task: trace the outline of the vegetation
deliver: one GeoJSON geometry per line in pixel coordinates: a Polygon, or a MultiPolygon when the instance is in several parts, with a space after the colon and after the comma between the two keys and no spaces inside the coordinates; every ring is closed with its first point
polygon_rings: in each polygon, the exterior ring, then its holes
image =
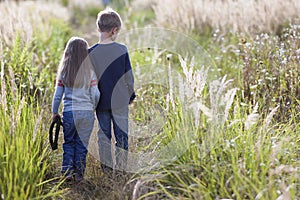
{"type": "Polygon", "coordinates": [[[65,23],[63,19],[58,19],[49,12],[49,16],[44,16],[44,20],[52,16],[45,25],[39,12],[46,8],[38,4],[35,6],[36,10],[32,12],[27,12],[26,9],[33,9],[30,4],[24,4],[24,10],[26,14],[20,18],[13,14],[17,11],[11,12],[11,8],[20,11],[18,14],[24,13],[16,4],[4,2],[0,4],[1,8],[1,13],[6,13],[7,19],[6,24],[1,24],[1,66],[1,81],[0,85],[1,89],[0,112],[1,125],[0,132],[1,142],[0,159],[0,191],[2,199],[41,199],[60,196],[64,191],[60,186],[63,182],[58,175],[51,171],[53,158],[50,150],[48,147],[48,129],[51,98],[48,97],[52,95],[56,72],[57,68],[65,42],[71,35],[68,27],[65,23]],[[33,18],[37,19],[36,23],[30,22],[33,18]]]}
{"type": "Polygon", "coordinates": [[[103,174],[91,148],[85,181],[80,184],[65,183],[60,177],[61,150],[52,153],[49,147],[47,135],[50,120],[49,115],[57,67],[66,42],[75,33],[95,42],[97,35],[92,35],[90,30],[95,29],[96,1],[86,2],[64,1],[0,3],[1,13],[5,13],[5,24],[0,24],[1,79],[0,118],[0,194],[3,199],[167,199],[300,199],[299,155],[300,151],[300,48],[299,3],[292,0],[284,2],[274,1],[271,6],[265,1],[243,3],[234,1],[158,1],[154,2],[137,0],[113,2],[112,6],[119,8],[125,25],[118,39],[128,44],[136,83],[137,100],[130,108],[130,157],[127,174],[103,174]],[[152,25],[173,29],[179,32],[163,29],[147,28],[152,25]],[[237,20],[245,11],[246,5],[250,14],[237,20]],[[134,32],[129,29],[145,27],[134,32]]]}

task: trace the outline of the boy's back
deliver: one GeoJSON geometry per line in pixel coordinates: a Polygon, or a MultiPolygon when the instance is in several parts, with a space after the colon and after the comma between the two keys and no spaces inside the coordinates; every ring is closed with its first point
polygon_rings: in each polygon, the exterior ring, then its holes
{"type": "Polygon", "coordinates": [[[97,107],[97,111],[101,111],[121,108],[127,106],[134,92],[133,84],[133,78],[130,61],[127,49],[125,45],[120,44],[116,42],[105,44],[96,44],[89,49],[89,53],[91,61],[95,69],[96,74],[99,80],[98,85],[101,95],[99,103],[97,107]]]}

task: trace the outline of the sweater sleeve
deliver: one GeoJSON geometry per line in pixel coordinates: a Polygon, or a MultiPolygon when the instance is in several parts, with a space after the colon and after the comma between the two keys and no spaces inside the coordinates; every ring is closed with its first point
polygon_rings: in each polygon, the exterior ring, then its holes
{"type": "Polygon", "coordinates": [[[62,82],[62,80],[58,80],[56,84],[55,91],[52,103],[52,113],[58,113],[58,111],[60,104],[61,103],[64,92],[64,86],[62,82]]]}
{"type": "Polygon", "coordinates": [[[127,51],[125,58],[125,80],[127,85],[128,91],[128,93],[130,97],[130,101],[134,100],[136,96],[134,90],[134,77],[132,71],[132,69],[129,56],[128,52],[127,51]]]}
{"type": "Polygon", "coordinates": [[[92,73],[91,85],[90,89],[91,93],[90,91],[91,96],[91,100],[93,104],[94,109],[96,109],[98,103],[100,99],[100,93],[98,87],[98,83],[97,78],[95,73],[92,73]]]}

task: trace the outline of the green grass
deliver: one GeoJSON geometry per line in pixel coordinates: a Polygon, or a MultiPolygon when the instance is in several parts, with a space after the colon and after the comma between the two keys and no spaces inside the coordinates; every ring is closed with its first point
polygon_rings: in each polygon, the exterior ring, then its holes
{"type": "Polygon", "coordinates": [[[59,61],[66,42],[69,36],[68,26],[59,20],[55,20],[50,22],[50,32],[37,30],[33,36],[32,41],[25,43],[21,38],[19,34],[17,34],[13,44],[5,47],[1,61],[1,79],[0,118],[1,122],[0,133],[0,194],[2,199],[41,199],[59,197],[65,190],[60,187],[64,180],[59,178],[59,174],[55,174],[51,171],[53,163],[51,163],[53,156],[50,150],[48,140],[48,128],[50,120],[49,116],[50,110],[49,104],[52,99],[48,96],[53,93],[54,88],[55,76],[59,61]]]}
{"type": "MultiPolygon", "coordinates": [[[[38,198],[36,199],[60,195],[61,191],[58,190],[59,182],[57,186],[50,189],[45,189],[48,182],[55,179],[55,176],[48,180],[44,178],[49,174],[48,170],[50,165],[49,160],[50,152],[46,140],[47,140],[47,136],[43,122],[45,113],[34,105],[30,105],[24,98],[20,98],[19,94],[13,98],[12,95],[15,95],[13,91],[7,91],[7,104],[1,104],[0,111],[1,126],[0,131],[1,140],[0,141],[0,164],[0,192],[3,199],[27,199],[38,198]]],[[[3,81],[1,85],[3,87],[3,81]]]]}
{"type": "MultiPolygon", "coordinates": [[[[49,20],[49,30],[35,30],[32,40],[26,43],[21,40],[21,36],[17,34],[12,46],[4,49],[2,60],[2,64],[4,65],[4,74],[6,74],[5,78],[7,81],[11,78],[7,74],[13,74],[16,86],[21,93],[23,95],[29,99],[34,101],[38,99],[43,99],[44,95],[52,94],[56,77],[56,74],[64,47],[71,34],[69,26],[65,23],[57,19],[49,20]],[[10,69],[12,73],[8,73],[10,69]]],[[[48,103],[52,99],[47,99],[48,103]]]]}
{"type": "MultiPolygon", "coordinates": [[[[277,199],[278,197],[294,199],[299,198],[299,143],[300,139],[299,112],[299,77],[297,73],[297,66],[300,59],[293,54],[300,46],[294,35],[292,39],[288,35],[283,41],[274,35],[267,35],[251,36],[241,39],[239,35],[225,34],[224,39],[208,38],[210,46],[208,52],[215,57],[220,57],[216,61],[216,65],[220,70],[221,77],[226,75],[233,80],[232,85],[239,89],[236,94],[227,119],[222,127],[215,126],[214,122],[209,122],[206,114],[202,112],[198,113],[200,121],[199,125],[195,124],[192,110],[185,107],[189,102],[176,100],[176,109],[164,109],[165,122],[163,130],[151,140],[143,151],[151,151],[164,152],[159,155],[162,163],[167,163],[158,168],[138,176],[138,188],[135,192],[139,199],[216,199],[220,198],[237,199],[277,199]],[[175,141],[184,141],[176,147],[172,146],[165,151],[166,147],[175,141]],[[250,127],[246,125],[254,114],[258,116],[250,127]],[[189,147],[182,153],[180,145],[189,147]],[[172,157],[174,151],[179,157],[172,157]],[[258,109],[254,108],[257,103],[258,109]]],[[[163,54],[157,57],[152,50],[133,52],[131,56],[135,69],[141,75],[151,72],[147,71],[151,62],[156,57],[156,67],[169,65],[163,54]]],[[[143,105],[152,108],[159,102],[164,102],[159,105],[166,105],[164,101],[156,101],[164,95],[156,95],[154,89],[152,94],[142,103],[138,101],[133,113],[145,113],[143,105]]],[[[208,107],[212,106],[209,96],[210,88],[203,89],[204,104],[208,107]]],[[[138,114],[137,121],[150,119],[142,115],[142,119],[138,114]]],[[[171,61],[174,66],[178,67],[178,61],[176,58],[171,61]]],[[[167,71],[159,75],[168,80],[167,71]]],[[[299,29],[294,32],[299,38],[299,29]]],[[[286,32],[292,32],[292,28],[286,32]]],[[[181,74],[183,70],[178,70],[181,74]]],[[[221,98],[221,102],[226,100],[221,98]]],[[[166,90],[171,89],[167,86],[166,90]]]]}
{"type": "Polygon", "coordinates": [[[241,130],[242,123],[238,123],[223,130],[212,130],[208,132],[189,126],[185,126],[181,120],[175,120],[183,118],[179,111],[174,115],[169,117],[173,120],[167,126],[163,134],[160,136],[161,142],[167,144],[175,139],[174,133],[180,133],[180,138],[191,137],[188,133],[193,131],[196,140],[190,143],[189,148],[177,160],[173,161],[169,160],[170,164],[146,174],[141,175],[141,179],[150,182],[144,185],[154,189],[145,194],[141,195],[141,200],[146,196],[157,198],[179,199],[214,199],[218,198],[251,199],[261,196],[259,199],[275,199],[282,194],[287,193],[291,199],[296,199],[300,196],[297,188],[299,188],[299,179],[298,172],[299,160],[297,155],[299,154],[299,148],[297,144],[300,140],[299,133],[300,126],[292,122],[285,124],[277,124],[264,131],[261,125],[248,130],[241,130]],[[216,137],[208,137],[207,134],[212,134],[216,137]]]}

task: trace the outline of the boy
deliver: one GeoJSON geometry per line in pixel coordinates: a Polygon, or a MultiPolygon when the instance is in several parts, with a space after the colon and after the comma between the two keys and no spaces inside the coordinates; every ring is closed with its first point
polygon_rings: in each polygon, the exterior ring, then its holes
{"type": "Polygon", "coordinates": [[[134,88],[134,81],[128,52],[126,46],[114,41],[116,39],[122,24],[121,19],[118,13],[111,9],[107,8],[99,13],[97,17],[97,25],[100,36],[100,41],[89,49],[91,61],[95,69],[96,74],[98,78],[98,85],[101,95],[100,100],[96,109],[96,113],[99,124],[98,139],[99,153],[101,162],[101,166],[104,171],[114,168],[121,170],[125,170],[127,161],[128,151],[128,104],[132,103],[135,97],[134,88]],[[113,162],[111,148],[111,140],[112,136],[111,131],[111,121],[113,124],[113,128],[116,141],[115,155],[116,159],[116,165],[113,167],[113,162]]]}

